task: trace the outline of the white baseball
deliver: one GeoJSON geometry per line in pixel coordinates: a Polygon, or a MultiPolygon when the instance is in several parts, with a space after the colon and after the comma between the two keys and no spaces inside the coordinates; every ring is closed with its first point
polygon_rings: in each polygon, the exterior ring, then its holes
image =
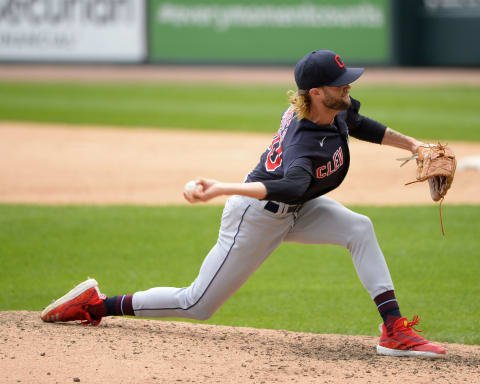
{"type": "Polygon", "coordinates": [[[186,183],[184,189],[186,194],[188,195],[195,190],[197,186],[196,182],[192,180],[186,183]]]}

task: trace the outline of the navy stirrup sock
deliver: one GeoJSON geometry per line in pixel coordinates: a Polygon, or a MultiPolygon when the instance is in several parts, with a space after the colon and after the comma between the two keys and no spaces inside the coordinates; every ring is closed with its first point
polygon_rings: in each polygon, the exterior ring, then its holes
{"type": "Polygon", "coordinates": [[[89,313],[94,317],[92,318],[98,319],[107,316],[122,316],[127,315],[134,316],[134,313],[132,303],[132,299],[133,295],[120,295],[106,298],[102,303],[92,307],[88,308],[89,313]]]}
{"type": "Polygon", "coordinates": [[[375,297],[374,301],[386,327],[389,332],[393,327],[394,322],[399,318],[402,317],[399,308],[393,289],[392,291],[387,291],[375,297]]]}
{"type": "Polygon", "coordinates": [[[127,315],[134,316],[133,306],[132,305],[132,301],[133,295],[121,295],[117,296],[109,297],[105,300],[106,312],[106,316],[125,316],[127,315]]]}

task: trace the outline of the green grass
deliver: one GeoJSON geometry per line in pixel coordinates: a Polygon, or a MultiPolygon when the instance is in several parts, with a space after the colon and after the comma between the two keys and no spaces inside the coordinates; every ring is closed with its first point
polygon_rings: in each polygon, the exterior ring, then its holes
{"type": "MultiPolygon", "coordinates": [[[[111,206],[107,207],[54,207],[19,205],[0,205],[0,310],[39,310],[90,275],[99,281],[102,291],[109,295],[130,293],[156,286],[187,286],[195,278],[204,256],[216,240],[222,208],[205,206],[163,207],[111,206]]],[[[447,237],[442,238],[438,221],[438,206],[422,207],[360,207],[354,209],[371,217],[376,228],[378,238],[387,259],[396,287],[396,291],[403,313],[409,317],[416,313],[422,317],[421,328],[427,330],[427,337],[440,341],[479,344],[480,291],[479,224],[480,206],[444,206],[447,237]]],[[[376,326],[380,321],[376,308],[357,278],[348,252],[340,247],[287,244],[282,244],[251,279],[207,322],[217,324],[327,333],[378,335],[376,326]]]]}
{"type": "MultiPolygon", "coordinates": [[[[140,84],[120,85],[7,83],[0,83],[0,120],[86,124],[204,130],[264,132],[272,133],[278,128],[280,116],[286,107],[286,87],[272,86],[261,86],[150,85],[140,84]]],[[[380,121],[400,132],[425,140],[455,140],[480,141],[480,116],[477,109],[480,104],[480,87],[452,86],[412,87],[400,86],[359,86],[352,89],[352,95],[362,102],[362,113],[380,121]]]]}

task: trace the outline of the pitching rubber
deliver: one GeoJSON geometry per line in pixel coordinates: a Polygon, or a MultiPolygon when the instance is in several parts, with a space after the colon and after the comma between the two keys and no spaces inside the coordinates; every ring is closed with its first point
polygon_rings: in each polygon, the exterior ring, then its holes
{"type": "Polygon", "coordinates": [[[382,355],[399,357],[404,356],[408,357],[409,356],[419,357],[432,358],[441,358],[445,356],[444,354],[439,354],[431,352],[422,351],[406,350],[402,350],[392,349],[384,347],[377,345],[377,354],[382,355]]]}
{"type": "Polygon", "coordinates": [[[97,281],[91,278],[79,284],[66,294],[60,298],[55,301],[43,310],[41,314],[42,319],[52,310],[73,299],[92,287],[97,287],[98,285],[97,281]]]}

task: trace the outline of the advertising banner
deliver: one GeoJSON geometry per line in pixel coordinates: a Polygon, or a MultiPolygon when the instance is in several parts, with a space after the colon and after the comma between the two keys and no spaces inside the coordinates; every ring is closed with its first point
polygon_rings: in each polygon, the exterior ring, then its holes
{"type": "Polygon", "coordinates": [[[0,0],[0,60],[37,61],[93,61],[136,62],[144,60],[146,56],[145,26],[145,0],[0,0]]]}
{"type": "Polygon", "coordinates": [[[336,51],[346,60],[357,63],[386,64],[392,60],[392,41],[390,0],[288,0],[152,0],[149,9],[150,55],[152,61],[162,62],[220,63],[257,64],[290,64],[311,50],[324,48],[336,51]]]}

